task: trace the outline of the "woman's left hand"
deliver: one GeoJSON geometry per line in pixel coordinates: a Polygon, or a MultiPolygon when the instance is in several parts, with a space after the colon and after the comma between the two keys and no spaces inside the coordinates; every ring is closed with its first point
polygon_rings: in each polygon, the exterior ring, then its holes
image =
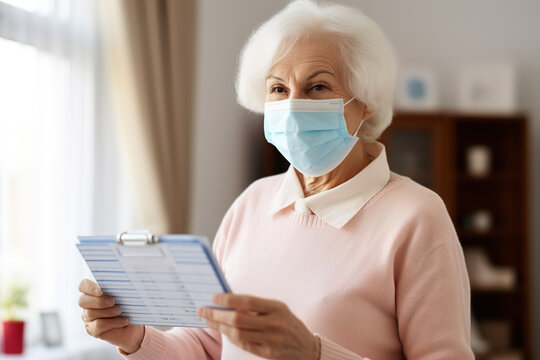
{"type": "Polygon", "coordinates": [[[224,293],[215,295],[212,300],[217,305],[232,308],[232,310],[225,310],[206,307],[198,309],[198,315],[206,320],[209,327],[222,333],[228,337],[231,342],[245,350],[261,357],[272,359],[287,359],[318,360],[320,355],[320,342],[318,337],[312,334],[302,321],[297,318],[284,303],[278,301],[260,298],[252,296],[224,293]]]}

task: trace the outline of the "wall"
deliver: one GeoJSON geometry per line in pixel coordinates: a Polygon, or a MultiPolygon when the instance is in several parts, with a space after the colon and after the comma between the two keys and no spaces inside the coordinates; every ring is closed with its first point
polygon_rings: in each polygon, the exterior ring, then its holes
{"type": "MultiPolygon", "coordinates": [[[[246,39],[254,28],[282,7],[287,1],[261,1],[237,0],[233,1],[201,0],[199,4],[198,32],[197,73],[194,136],[194,151],[192,181],[193,186],[191,220],[191,231],[213,237],[221,219],[232,202],[248,184],[249,175],[250,141],[257,126],[256,117],[236,104],[234,84],[237,57],[246,39]]],[[[262,133],[257,135],[264,138],[262,133]]]]}
{"type": "MultiPolygon", "coordinates": [[[[441,105],[450,109],[457,101],[457,86],[455,77],[460,66],[471,62],[495,60],[510,60],[518,66],[519,107],[530,114],[531,121],[531,184],[540,184],[540,101],[536,101],[540,92],[540,14],[540,2],[531,0],[508,1],[504,0],[446,0],[442,1],[422,0],[411,1],[393,0],[343,0],[338,2],[352,6],[357,6],[378,22],[395,46],[402,64],[426,67],[434,70],[437,76],[441,105]]],[[[243,43],[255,26],[283,7],[289,1],[283,0],[264,1],[244,0],[201,0],[199,4],[198,53],[194,139],[193,188],[191,230],[212,237],[226,209],[248,183],[250,144],[254,136],[264,137],[262,133],[253,134],[257,126],[253,116],[235,104],[234,83],[236,59],[243,43]]],[[[540,189],[537,185],[533,190],[532,206],[533,244],[534,272],[540,274],[540,189]]],[[[540,355],[540,312],[535,313],[535,333],[539,343],[536,353],[540,355]]],[[[535,277],[535,299],[540,299],[540,276],[535,277]]]]}

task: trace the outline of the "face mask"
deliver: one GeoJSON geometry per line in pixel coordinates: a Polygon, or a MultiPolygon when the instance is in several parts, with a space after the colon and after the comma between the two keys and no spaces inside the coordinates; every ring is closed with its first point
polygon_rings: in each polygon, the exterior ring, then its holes
{"type": "Polygon", "coordinates": [[[264,129],[266,140],[275,146],[286,159],[290,162],[292,166],[305,175],[315,177],[321,176],[335,169],[348,155],[358,140],[357,133],[364,120],[359,125],[353,136],[348,133],[344,116],[344,106],[351,102],[353,98],[343,105],[343,99],[318,100],[304,99],[290,99],[265,103],[264,118],[264,129]]]}

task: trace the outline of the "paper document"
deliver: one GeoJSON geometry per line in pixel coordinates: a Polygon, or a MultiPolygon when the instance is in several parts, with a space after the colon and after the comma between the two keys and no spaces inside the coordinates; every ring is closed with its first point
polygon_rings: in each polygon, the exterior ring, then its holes
{"type": "Polygon", "coordinates": [[[211,251],[208,241],[205,237],[190,235],[166,235],[157,237],[158,242],[154,244],[134,245],[116,243],[116,237],[79,237],[80,242],[77,246],[105,295],[114,297],[116,303],[122,307],[122,316],[128,316],[132,324],[184,327],[207,327],[206,322],[196,315],[197,309],[202,306],[215,306],[210,299],[214,294],[231,291],[211,251]]]}

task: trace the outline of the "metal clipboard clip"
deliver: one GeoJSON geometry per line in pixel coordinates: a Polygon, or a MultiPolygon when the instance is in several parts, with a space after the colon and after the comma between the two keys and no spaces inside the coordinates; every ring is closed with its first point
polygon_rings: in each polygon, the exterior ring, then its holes
{"type": "Polygon", "coordinates": [[[116,240],[117,244],[128,246],[142,246],[154,244],[158,243],[159,241],[158,237],[152,233],[148,230],[136,230],[132,231],[126,231],[121,233],[117,235],[116,240]]]}

